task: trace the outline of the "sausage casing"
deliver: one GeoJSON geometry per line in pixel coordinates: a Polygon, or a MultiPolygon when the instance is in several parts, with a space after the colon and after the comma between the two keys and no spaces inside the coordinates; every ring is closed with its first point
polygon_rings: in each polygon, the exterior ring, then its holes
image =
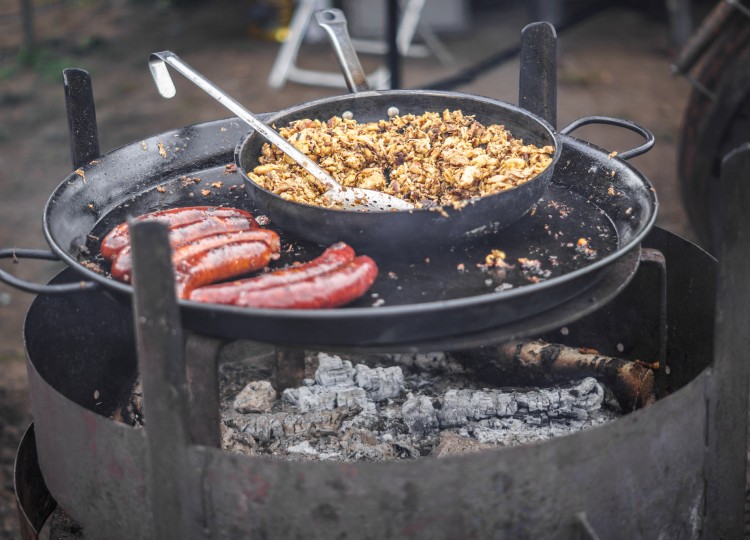
{"type": "Polygon", "coordinates": [[[342,241],[329,247],[318,257],[309,262],[263,274],[259,276],[231,282],[202,287],[193,291],[190,297],[191,300],[213,303],[231,304],[241,294],[290,284],[330,272],[352,261],[356,257],[353,249],[342,241]]]}
{"type": "MultiPolygon", "coordinates": [[[[332,308],[347,304],[363,295],[372,285],[377,277],[378,271],[376,263],[368,256],[359,256],[352,261],[331,271],[300,281],[258,290],[238,292],[227,304],[245,307],[282,309],[313,309],[332,308]]],[[[196,299],[194,294],[190,299],[196,299]]]]}
{"type": "MultiPolygon", "coordinates": [[[[280,252],[280,240],[278,234],[270,230],[259,228],[226,232],[202,237],[192,241],[179,243],[173,246],[172,262],[175,266],[182,261],[201,252],[227,244],[240,241],[258,241],[266,243],[270,249],[272,256],[280,252]]],[[[117,252],[111,266],[111,274],[113,278],[123,282],[129,283],[131,279],[132,267],[132,258],[130,245],[117,252]]],[[[170,232],[170,242],[172,237],[170,232]]]]}
{"type": "Polygon", "coordinates": [[[246,240],[221,244],[204,250],[178,261],[175,265],[175,278],[178,298],[188,298],[191,291],[198,287],[258,270],[268,265],[273,254],[269,245],[261,241],[250,241],[246,240]]]}
{"type": "MultiPolygon", "coordinates": [[[[194,207],[183,207],[157,211],[141,215],[135,218],[138,221],[152,219],[166,223],[170,228],[202,220],[208,217],[243,217],[255,220],[250,212],[235,208],[215,207],[209,206],[196,206],[194,207]]],[[[123,222],[111,230],[102,240],[100,246],[100,253],[105,260],[111,261],[118,251],[129,245],[130,240],[127,222],[123,222]]]]}

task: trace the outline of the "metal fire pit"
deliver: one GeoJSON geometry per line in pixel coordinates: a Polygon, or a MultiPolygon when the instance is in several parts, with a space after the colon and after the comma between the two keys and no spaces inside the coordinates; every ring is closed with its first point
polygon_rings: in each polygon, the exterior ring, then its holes
{"type": "MultiPolygon", "coordinates": [[[[716,322],[713,310],[717,272],[715,261],[698,247],[656,228],[643,241],[644,254],[636,272],[606,294],[595,288],[575,300],[591,305],[567,312],[553,325],[555,313],[546,314],[543,322],[510,332],[515,337],[543,332],[542,338],[616,354],[618,344],[632,358],[660,358],[659,401],[609,424],[577,434],[529,446],[489,450],[465,456],[378,463],[302,463],[230,454],[212,446],[216,435],[201,432],[194,406],[207,400],[194,395],[191,413],[186,388],[199,389],[197,369],[210,374],[205,352],[218,349],[220,342],[191,335],[183,352],[180,325],[173,325],[177,309],[161,291],[170,290],[169,272],[155,273],[166,278],[144,283],[136,295],[138,341],[148,419],[146,432],[108,418],[136,376],[137,360],[131,309],[102,292],[87,291],[74,295],[39,295],[27,315],[25,334],[34,426],[22,443],[15,477],[28,539],[34,537],[56,502],[84,528],[86,538],[513,538],[705,538],[739,536],[742,529],[746,454],[747,363],[736,361],[748,348],[745,316],[749,285],[741,280],[750,273],[750,224],[739,208],[728,206],[716,322]]],[[[723,200],[737,203],[750,199],[750,186],[737,181],[750,167],[750,150],[730,156],[724,169],[723,200]]],[[[76,281],[69,269],[57,281],[76,281]]],[[[84,145],[79,156],[99,153],[84,145]]],[[[493,336],[481,336],[480,343],[491,344],[493,336]]],[[[497,331],[497,342],[511,334],[497,331]]],[[[535,102],[551,104],[550,95],[535,102]]]]}
{"type": "MultiPolygon", "coordinates": [[[[711,368],[713,315],[715,263],[707,253],[669,233],[655,228],[645,244],[661,251],[666,259],[668,395],[654,405],[596,429],[527,447],[491,450],[467,456],[400,462],[362,463],[301,463],[233,455],[215,448],[190,444],[178,424],[165,426],[161,443],[176,476],[166,479],[164,470],[149,471],[149,443],[144,432],[106,418],[137,371],[128,309],[99,293],[85,293],[79,297],[40,296],[30,310],[25,331],[39,464],[53,498],[83,526],[88,538],[161,538],[166,523],[174,538],[396,538],[568,538],[587,530],[590,538],[698,538],[738,519],[736,502],[717,508],[714,497],[726,479],[727,457],[706,452],[706,444],[718,452],[720,402],[742,392],[718,394],[721,363],[711,368]],[[155,477],[179,494],[179,504],[170,512],[151,513],[155,477]],[[69,324],[85,330],[71,337],[69,324]]],[[[623,294],[592,315],[567,326],[565,341],[608,349],[620,342],[628,351],[654,356],[662,301],[661,271],[643,267],[623,294]]],[[[722,432],[722,441],[731,446],[732,433],[722,432]]],[[[740,489],[739,523],[743,515],[740,489]]]]}

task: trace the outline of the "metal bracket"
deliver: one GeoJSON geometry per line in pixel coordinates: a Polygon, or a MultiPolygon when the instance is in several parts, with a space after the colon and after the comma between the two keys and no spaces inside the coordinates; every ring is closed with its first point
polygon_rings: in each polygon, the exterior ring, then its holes
{"type": "Polygon", "coordinates": [[[652,248],[642,248],[640,264],[644,272],[652,268],[656,273],[655,279],[659,280],[657,305],[658,347],[658,356],[659,368],[656,372],[655,380],[656,384],[656,396],[658,400],[667,394],[667,382],[670,369],[667,363],[667,340],[668,336],[667,317],[667,281],[666,258],[660,251],[652,248]]]}
{"type": "Polygon", "coordinates": [[[211,446],[219,448],[221,444],[219,383],[218,374],[219,354],[223,341],[199,334],[191,333],[187,338],[185,346],[186,368],[186,374],[189,397],[189,425],[192,444],[211,446]]]}
{"type": "Polygon", "coordinates": [[[184,516],[189,506],[184,499],[190,492],[187,484],[192,476],[185,473],[190,470],[188,446],[190,442],[188,394],[186,380],[186,365],[180,313],[175,291],[175,282],[172,266],[172,256],[166,225],[155,221],[134,222],[129,222],[133,258],[134,320],[138,357],[143,389],[144,412],[148,419],[145,429],[147,442],[148,490],[152,508],[154,537],[167,540],[176,540],[190,537],[192,520],[199,520],[199,516],[184,516]]]}
{"type": "Polygon", "coordinates": [[[519,106],[542,118],[556,128],[557,121],[557,37],[555,29],[549,22],[530,23],[522,30],[521,37],[519,91],[519,106]]]}
{"type": "Polygon", "coordinates": [[[92,161],[100,156],[100,150],[98,136],[98,131],[91,79],[88,72],[75,68],[68,68],[63,71],[63,79],[69,132],[71,159],[74,170],[92,161]]]}

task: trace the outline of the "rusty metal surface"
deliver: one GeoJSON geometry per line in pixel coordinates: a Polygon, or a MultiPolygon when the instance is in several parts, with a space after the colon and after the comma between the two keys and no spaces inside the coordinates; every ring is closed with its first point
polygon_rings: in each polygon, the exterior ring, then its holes
{"type": "Polygon", "coordinates": [[[704,396],[706,375],[702,375],[683,390],[647,409],[638,411],[610,425],[537,445],[487,451],[467,456],[400,462],[342,464],[334,463],[292,463],[266,459],[249,459],[211,449],[193,448],[194,467],[204,467],[209,499],[214,510],[210,527],[217,538],[443,538],[570,538],[578,512],[586,512],[591,526],[603,539],[656,538],[690,539],[699,537],[703,499],[703,480],[698,471],[704,455],[702,442],[705,426],[704,396]]]}
{"type": "MultiPolygon", "coordinates": [[[[699,375],[659,403],[608,425],[568,437],[526,447],[491,450],[468,456],[400,462],[362,463],[296,463],[234,455],[212,448],[196,446],[189,447],[185,507],[195,527],[190,537],[233,538],[383,538],[394,537],[421,538],[566,538],[581,528],[577,515],[584,511],[591,531],[603,538],[699,538],[703,524],[706,400],[709,358],[699,340],[706,331],[690,327],[692,314],[710,304],[712,288],[693,287],[691,296],[685,296],[682,273],[674,282],[683,289],[669,294],[683,296],[678,309],[670,311],[670,326],[678,327],[679,359],[669,343],[670,365],[690,364],[683,369],[699,375]]],[[[118,338],[105,337],[112,354],[101,351],[94,359],[75,350],[63,327],[39,340],[36,335],[51,309],[59,313],[69,299],[40,297],[30,311],[26,332],[34,414],[37,419],[40,465],[51,492],[64,508],[95,537],[135,539],[152,537],[148,484],[145,479],[146,443],[143,432],[114,422],[75,403],[62,394],[95,388],[98,383],[85,369],[91,363],[101,364],[103,371],[116,369],[118,338]],[[72,379],[62,383],[44,378],[40,373],[55,373],[49,366],[62,363],[79,373],[74,390],[72,379]],[[107,535],[97,535],[105,520],[107,535]]],[[[648,239],[670,259],[677,253],[682,267],[698,268],[709,280],[714,266],[710,256],[668,233],[658,230],[648,239]]],[[[68,334],[75,317],[96,337],[110,307],[105,295],[91,314],[67,305],[68,334]]],[[[590,318],[617,318],[617,313],[603,312],[590,318]]],[[[121,375],[121,384],[130,381],[133,373],[121,375]]],[[[84,404],[96,410],[96,401],[84,404]]],[[[100,402],[113,398],[100,395],[100,402]]]]}

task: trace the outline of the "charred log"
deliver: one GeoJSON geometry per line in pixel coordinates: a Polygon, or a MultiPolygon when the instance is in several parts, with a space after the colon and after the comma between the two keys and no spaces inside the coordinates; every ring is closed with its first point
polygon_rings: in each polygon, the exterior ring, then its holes
{"type": "Polygon", "coordinates": [[[628,412],[649,405],[655,400],[654,389],[654,373],[652,365],[639,361],[630,361],[615,357],[601,355],[593,351],[537,341],[508,342],[498,347],[482,349],[482,359],[477,361],[477,351],[472,351],[472,358],[471,362],[482,379],[501,385],[537,385],[548,386],[572,379],[586,377],[594,377],[608,388],[614,395],[623,411],[628,412]]]}

